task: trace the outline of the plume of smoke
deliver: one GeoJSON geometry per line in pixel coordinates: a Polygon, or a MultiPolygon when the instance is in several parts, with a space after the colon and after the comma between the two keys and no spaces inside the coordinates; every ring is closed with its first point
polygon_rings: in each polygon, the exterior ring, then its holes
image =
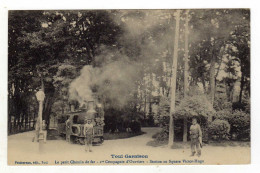
{"type": "Polygon", "coordinates": [[[100,66],[94,68],[88,64],[82,68],[80,76],[70,83],[69,94],[71,100],[76,100],[82,105],[84,105],[86,101],[93,99],[93,91],[97,95],[104,100],[109,102],[110,106],[114,107],[121,108],[126,105],[133,95],[136,86],[134,82],[138,79],[139,65],[133,62],[129,61],[127,57],[121,54],[116,51],[111,51],[107,50],[106,53],[96,57],[96,61],[100,61],[104,60],[104,56],[107,57],[107,61],[102,63],[100,66]]]}
{"type": "Polygon", "coordinates": [[[97,95],[110,103],[112,107],[121,108],[128,104],[131,99],[133,99],[137,91],[137,87],[136,82],[143,76],[144,70],[143,64],[152,69],[153,69],[152,65],[156,63],[159,56],[164,53],[172,38],[172,29],[168,28],[170,20],[174,11],[162,10],[146,10],[142,11],[130,10],[118,10],[116,15],[111,14],[112,19],[124,29],[124,33],[118,40],[125,49],[125,51],[113,49],[102,46],[99,48],[102,53],[98,56],[95,57],[95,69],[91,66],[84,66],[81,71],[81,75],[71,83],[69,91],[70,99],[79,101],[83,105],[85,101],[93,99],[92,92],[94,91],[97,95]],[[130,50],[131,53],[126,52],[130,50]]]}
{"type": "Polygon", "coordinates": [[[92,95],[92,91],[91,87],[93,84],[93,75],[94,71],[92,67],[93,66],[84,66],[81,71],[81,75],[79,77],[72,81],[72,82],[69,87],[69,96],[71,100],[77,100],[80,104],[82,107],[86,101],[93,100],[92,95]]]}

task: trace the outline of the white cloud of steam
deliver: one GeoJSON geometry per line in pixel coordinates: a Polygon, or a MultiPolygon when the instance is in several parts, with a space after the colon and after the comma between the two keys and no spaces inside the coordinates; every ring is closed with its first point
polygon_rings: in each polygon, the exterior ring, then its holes
{"type": "Polygon", "coordinates": [[[84,66],[81,71],[81,75],[79,77],[72,81],[72,82],[69,87],[69,95],[71,100],[76,100],[80,103],[81,107],[86,101],[93,100],[92,96],[92,92],[91,87],[93,84],[93,74],[94,70],[93,70],[92,66],[84,66]]]}
{"type": "MultiPolygon", "coordinates": [[[[73,81],[72,82],[69,89],[69,96],[71,100],[77,100],[81,105],[84,105],[86,101],[93,100],[93,92],[103,100],[109,102],[110,106],[114,107],[121,108],[127,104],[132,97],[136,87],[135,83],[139,76],[139,65],[133,62],[128,61],[126,58],[122,58],[122,59],[103,64],[101,66],[93,68],[91,65],[87,65],[82,68],[80,76],[73,81]]],[[[97,56],[96,59],[102,59],[103,55],[101,56],[97,56]]]]}
{"type": "Polygon", "coordinates": [[[95,57],[95,63],[98,64],[94,69],[92,66],[84,66],[81,71],[81,75],[72,82],[69,89],[69,96],[71,100],[77,100],[82,106],[86,100],[87,101],[92,99],[92,93],[95,89],[96,94],[104,101],[109,102],[111,107],[121,108],[130,102],[130,100],[134,98],[133,96],[137,90],[136,82],[145,74],[140,73],[144,68],[141,64],[149,64],[149,66],[157,62],[160,55],[161,54],[166,51],[171,43],[173,30],[166,27],[173,27],[169,24],[174,10],[146,10],[142,11],[134,10],[118,10],[116,15],[111,15],[114,21],[124,29],[124,34],[117,40],[129,51],[136,52],[140,51],[138,55],[123,51],[115,50],[102,46],[100,48],[102,53],[98,56],[95,57]]]}

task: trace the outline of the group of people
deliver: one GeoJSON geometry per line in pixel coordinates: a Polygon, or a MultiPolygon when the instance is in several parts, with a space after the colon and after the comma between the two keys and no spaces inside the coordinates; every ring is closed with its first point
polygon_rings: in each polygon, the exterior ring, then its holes
{"type": "MultiPolygon", "coordinates": [[[[199,157],[201,156],[202,140],[202,133],[200,125],[197,123],[197,119],[194,117],[192,120],[192,124],[190,127],[191,148],[191,156],[194,156],[196,153],[197,150],[197,156],[199,157]]],[[[92,122],[91,124],[92,120],[90,119],[86,119],[84,126],[85,145],[85,151],[93,152],[92,151],[92,141],[94,133],[94,130],[92,122]]]]}
{"type": "MultiPolygon", "coordinates": [[[[190,127],[191,148],[191,156],[194,156],[196,153],[197,151],[197,156],[201,157],[202,139],[202,132],[200,126],[197,122],[197,119],[195,118],[192,119],[192,124],[190,127]]],[[[88,152],[92,152],[92,144],[94,133],[94,127],[92,123],[92,119],[90,119],[86,118],[84,121],[84,129],[83,133],[85,137],[84,141],[85,143],[85,151],[88,152]]],[[[33,137],[33,141],[37,141],[39,133],[39,121],[37,118],[36,129],[36,134],[34,138],[33,137]]],[[[66,122],[66,128],[70,130],[69,127],[69,118],[66,122]]],[[[45,137],[44,142],[46,142],[46,135],[44,135],[45,137]]],[[[67,140],[69,140],[68,138],[67,140]]]]}

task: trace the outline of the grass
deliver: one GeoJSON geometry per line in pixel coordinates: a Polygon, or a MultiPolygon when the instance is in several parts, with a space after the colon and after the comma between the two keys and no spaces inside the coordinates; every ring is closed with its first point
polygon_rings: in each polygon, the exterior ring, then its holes
{"type": "Polygon", "coordinates": [[[128,138],[141,135],[145,133],[143,132],[135,133],[123,132],[119,132],[117,133],[104,133],[103,138],[104,136],[104,140],[112,140],[121,139],[128,138]]]}
{"type": "Polygon", "coordinates": [[[56,129],[49,129],[47,133],[47,140],[53,140],[62,139],[62,138],[56,129]]]}
{"type": "MultiPolygon", "coordinates": [[[[228,140],[225,140],[221,141],[209,141],[207,144],[203,143],[203,146],[208,146],[206,145],[213,146],[219,146],[226,147],[230,146],[234,147],[238,146],[243,147],[250,147],[250,141],[236,141],[228,140]]],[[[165,146],[168,144],[168,137],[166,140],[166,138],[162,141],[158,141],[157,136],[158,138],[161,134],[161,132],[156,132],[152,137],[154,140],[148,142],[147,145],[150,146],[156,147],[165,146]]],[[[171,148],[175,149],[179,149],[188,148],[190,147],[190,143],[189,141],[186,143],[183,142],[178,140],[179,141],[176,141],[174,146],[171,148]]]]}
{"type": "Polygon", "coordinates": [[[237,147],[235,146],[246,147],[250,147],[251,145],[250,141],[222,141],[218,142],[214,141],[210,141],[208,145],[213,146],[223,146],[225,147],[230,146],[237,147]]]}
{"type": "MultiPolygon", "coordinates": [[[[154,147],[166,146],[168,145],[168,141],[162,141],[152,140],[154,141],[149,141],[146,145],[154,147]]],[[[181,149],[190,148],[190,144],[189,142],[187,143],[180,142],[178,141],[179,142],[174,142],[174,145],[170,148],[175,149],[181,149]]]]}
{"type": "MultiPolygon", "coordinates": [[[[239,146],[240,147],[250,147],[250,142],[240,141],[223,141],[219,142],[213,141],[211,141],[207,144],[203,143],[203,146],[214,146],[229,147],[227,146],[235,147],[239,146]]],[[[168,140],[163,141],[159,141],[155,139],[156,140],[149,141],[146,145],[155,147],[166,146],[168,144],[168,140]]],[[[180,141],[176,141],[178,142],[175,142],[173,147],[171,148],[174,149],[179,149],[190,148],[190,142],[185,143],[180,141]]]]}

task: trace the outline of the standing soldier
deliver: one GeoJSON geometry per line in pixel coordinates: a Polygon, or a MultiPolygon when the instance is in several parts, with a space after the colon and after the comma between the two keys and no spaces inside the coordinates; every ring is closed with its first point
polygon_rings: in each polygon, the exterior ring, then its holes
{"type": "Polygon", "coordinates": [[[91,122],[93,121],[90,119],[86,119],[85,122],[86,120],[84,127],[85,144],[85,151],[93,152],[92,151],[92,142],[94,133],[93,124],[91,122]]]}
{"type": "Polygon", "coordinates": [[[202,138],[202,132],[200,126],[197,122],[197,120],[194,116],[192,119],[192,125],[190,126],[190,130],[191,146],[191,156],[194,156],[196,152],[195,149],[196,146],[197,154],[200,158],[201,154],[201,150],[202,138]]]}

